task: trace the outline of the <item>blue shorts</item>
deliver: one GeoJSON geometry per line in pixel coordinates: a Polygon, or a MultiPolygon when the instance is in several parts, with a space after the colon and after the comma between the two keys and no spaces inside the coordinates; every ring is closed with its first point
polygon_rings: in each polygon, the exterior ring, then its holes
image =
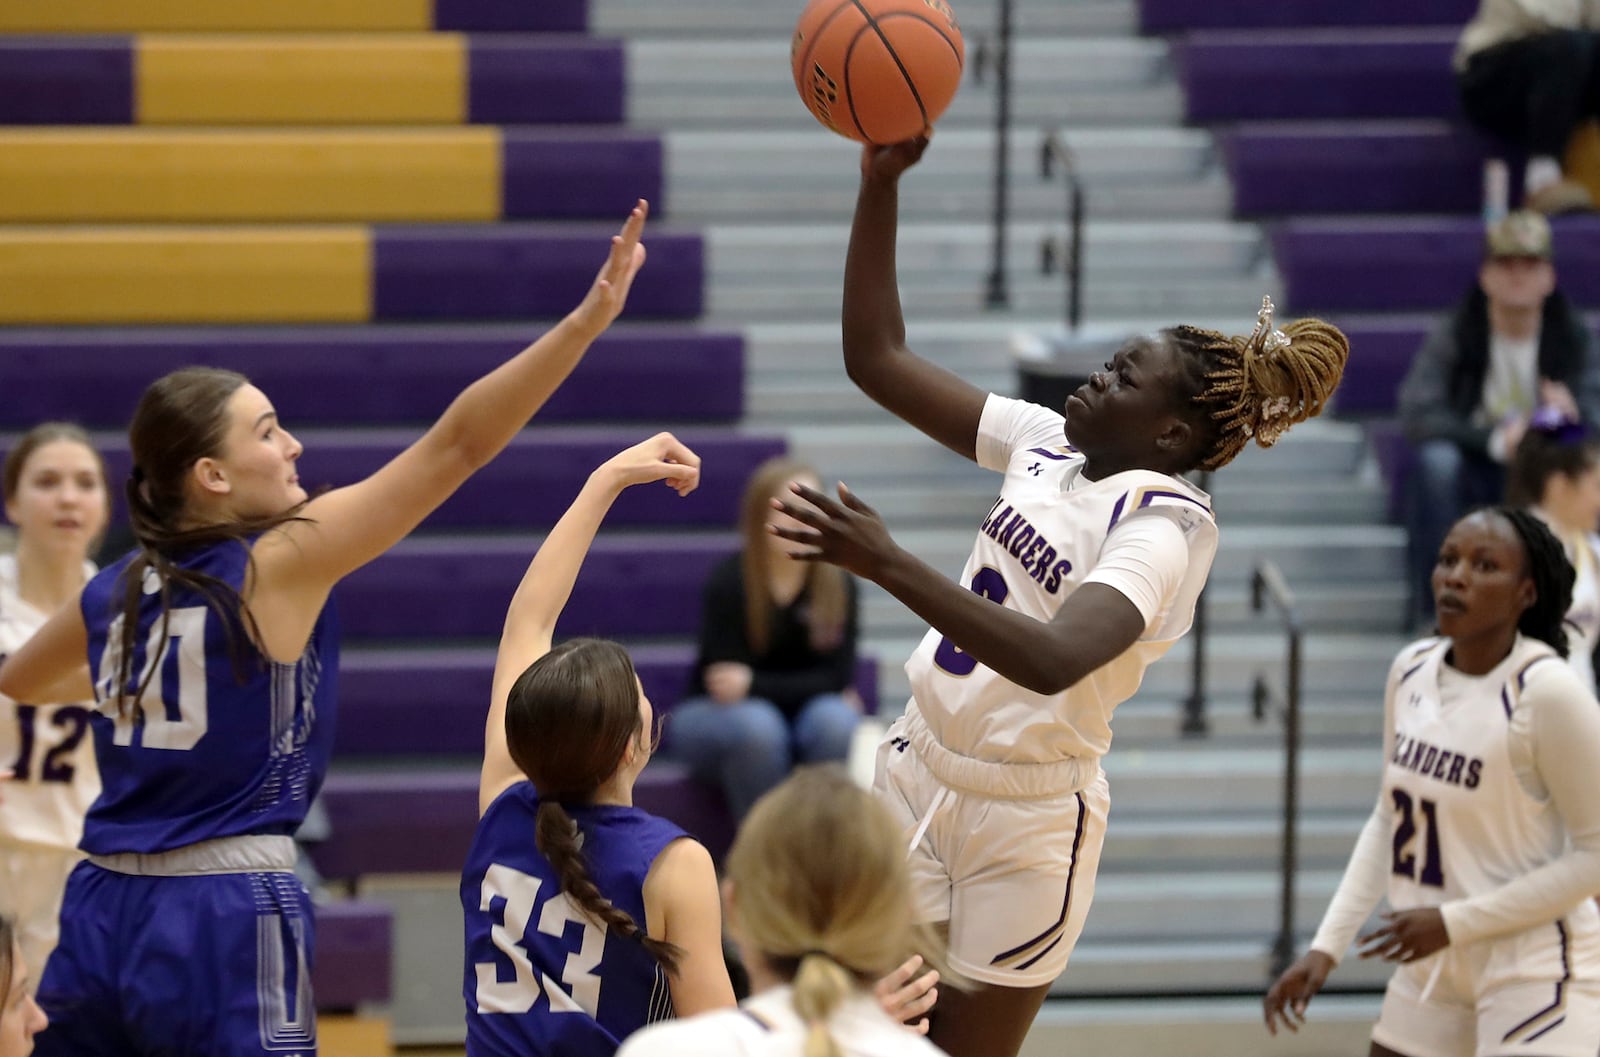
{"type": "Polygon", "coordinates": [[[293,873],[231,873],[175,877],[133,876],[82,863],[70,876],[62,909],[60,941],[39,984],[37,998],[51,1025],[35,1039],[38,1057],[160,1055],[164,1057],[315,1057],[316,1029],[310,974],[314,919],[309,893],[293,873]]]}

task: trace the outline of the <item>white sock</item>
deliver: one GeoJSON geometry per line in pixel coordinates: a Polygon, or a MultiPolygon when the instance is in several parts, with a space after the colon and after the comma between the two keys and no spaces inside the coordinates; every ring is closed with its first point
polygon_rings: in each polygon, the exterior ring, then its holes
{"type": "Polygon", "coordinates": [[[1562,170],[1559,162],[1552,156],[1534,156],[1528,160],[1525,168],[1524,187],[1525,193],[1531,194],[1559,181],[1563,178],[1562,170]]]}

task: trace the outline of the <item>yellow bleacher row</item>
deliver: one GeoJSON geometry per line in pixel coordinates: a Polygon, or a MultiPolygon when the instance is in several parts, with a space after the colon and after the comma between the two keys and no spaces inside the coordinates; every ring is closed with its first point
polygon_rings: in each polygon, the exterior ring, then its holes
{"type": "Polygon", "coordinates": [[[370,229],[356,226],[276,228],[260,227],[199,228],[170,226],[147,228],[48,228],[0,227],[0,324],[75,324],[114,321],[121,323],[360,322],[371,318],[373,255],[370,229]]]}
{"type": "Polygon", "coordinates": [[[351,129],[202,130],[112,127],[36,129],[0,127],[0,223],[104,222],[487,221],[500,217],[502,202],[502,152],[500,131],[489,127],[351,129]]]}
{"type": "Polygon", "coordinates": [[[133,38],[133,121],[148,124],[400,123],[459,124],[468,120],[468,38],[456,33],[336,35],[148,34],[133,38]]]}
{"type": "Polygon", "coordinates": [[[79,32],[105,33],[170,30],[219,31],[336,30],[431,30],[433,17],[433,0],[3,0],[0,4],[0,32],[62,33],[79,32]]]}

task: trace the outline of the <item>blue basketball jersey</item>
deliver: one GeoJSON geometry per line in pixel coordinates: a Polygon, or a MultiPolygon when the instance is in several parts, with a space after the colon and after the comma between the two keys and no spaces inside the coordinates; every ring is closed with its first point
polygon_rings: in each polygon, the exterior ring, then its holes
{"type": "MultiPolygon", "coordinates": [[[[83,590],[81,606],[88,633],[88,658],[99,710],[91,720],[103,790],[87,816],[81,849],[96,854],[160,852],[211,839],[241,835],[293,835],[325,776],[333,739],[338,647],[332,601],[322,610],[303,655],[293,664],[274,663],[252,645],[242,620],[221,614],[196,592],[173,585],[165,645],[158,580],[148,576],[139,610],[128,702],[119,711],[115,692],[123,622],[124,572],[133,558],[131,554],[95,576],[83,590]],[[130,700],[145,672],[153,672],[139,702],[130,700]]],[[[179,566],[207,573],[238,590],[243,584],[249,554],[244,544],[231,541],[198,547],[181,557],[179,566]]]]}
{"type": "MultiPolygon", "coordinates": [[[[650,1023],[673,1016],[665,972],[636,939],[625,937],[583,915],[560,890],[559,877],[534,844],[539,800],[530,782],[522,781],[498,797],[479,822],[461,883],[466,943],[464,991],[468,1057],[609,1057],[628,1035],[650,1023]]],[[[656,857],[672,842],[688,835],[679,827],[636,808],[605,805],[570,805],[566,808],[579,827],[588,873],[601,893],[645,928],[644,881],[656,857]]]]}

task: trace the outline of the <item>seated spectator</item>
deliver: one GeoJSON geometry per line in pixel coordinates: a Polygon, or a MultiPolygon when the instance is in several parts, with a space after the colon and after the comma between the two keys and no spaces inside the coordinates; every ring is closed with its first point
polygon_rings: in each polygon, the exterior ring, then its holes
{"type": "Polygon", "coordinates": [[[1569,649],[1568,661],[1593,695],[1595,691],[1594,655],[1600,643],[1600,488],[1600,439],[1583,425],[1548,407],[1535,413],[1510,465],[1507,501],[1533,510],[1559,539],[1575,571],[1571,605],[1566,613],[1565,627],[1569,649]]]}
{"type": "Polygon", "coordinates": [[[1594,207],[1590,194],[1582,183],[1564,174],[1561,161],[1572,133],[1585,121],[1600,113],[1600,0],[1481,0],[1478,12],[1463,30],[1454,59],[1463,111],[1475,126],[1525,152],[1524,205],[1547,214],[1594,207]]]}
{"type": "Polygon", "coordinates": [[[720,786],[735,817],[741,819],[759,797],[782,781],[793,764],[845,760],[860,716],[860,703],[852,688],[856,658],[857,616],[855,581],[829,564],[790,560],[792,545],[770,533],[768,526],[791,520],[771,507],[773,498],[788,496],[792,480],[821,487],[816,471],[800,463],[776,458],[758,467],[746,487],[741,516],[742,550],[723,559],[711,572],[704,590],[698,659],[687,699],[674,709],[666,727],[666,751],[688,764],[699,779],[720,786]]]}
{"type": "Polygon", "coordinates": [[[1478,282],[1421,347],[1399,391],[1400,414],[1417,456],[1406,499],[1412,616],[1423,623],[1432,621],[1430,572],[1447,527],[1471,507],[1500,501],[1505,488],[1505,463],[1518,444],[1536,407],[1547,404],[1592,427],[1600,420],[1600,371],[1586,324],[1556,287],[1549,224],[1537,213],[1518,210],[1490,228],[1478,282]]]}

